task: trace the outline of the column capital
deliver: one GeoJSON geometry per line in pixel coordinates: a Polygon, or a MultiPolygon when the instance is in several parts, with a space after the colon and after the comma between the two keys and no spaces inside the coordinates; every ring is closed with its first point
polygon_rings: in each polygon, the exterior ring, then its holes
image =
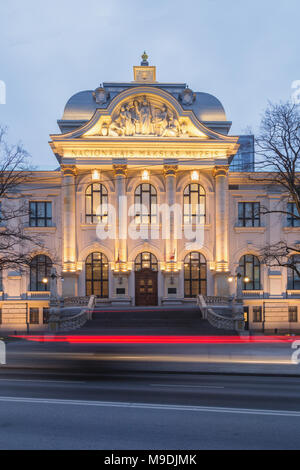
{"type": "Polygon", "coordinates": [[[175,176],[178,169],[178,165],[164,165],[164,176],[175,176]]]}
{"type": "Polygon", "coordinates": [[[76,176],[77,172],[77,169],[75,165],[61,165],[61,170],[63,174],[63,176],[76,176]]]}
{"type": "Polygon", "coordinates": [[[222,165],[220,166],[214,167],[214,169],[213,174],[215,178],[219,176],[227,176],[229,169],[229,165],[222,165]]]}
{"type": "Polygon", "coordinates": [[[127,165],[125,164],[115,164],[113,165],[114,175],[117,176],[126,176],[127,172],[127,165]]]}

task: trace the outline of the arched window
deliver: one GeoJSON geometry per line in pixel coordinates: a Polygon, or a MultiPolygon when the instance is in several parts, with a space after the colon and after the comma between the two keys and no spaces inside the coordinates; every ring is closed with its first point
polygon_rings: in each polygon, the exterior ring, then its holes
{"type": "Polygon", "coordinates": [[[85,195],[86,215],[86,224],[92,224],[100,222],[107,223],[108,213],[108,193],[106,188],[103,184],[97,183],[93,183],[87,187],[85,195]]]}
{"type": "Polygon", "coordinates": [[[154,186],[147,183],[143,183],[138,186],[135,191],[135,197],[134,201],[135,207],[135,224],[153,224],[157,223],[157,192],[154,186]]]}
{"type": "Polygon", "coordinates": [[[248,254],[241,257],[239,264],[242,270],[242,276],[249,278],[249,282],[245,283],[244,281],[243,290],[260,290],[261,286],[260,273],[260,261],[256,256],[248,254]]]}
{"type": "Polygon", "coordinates": [[[188,298],[197,297],[199,294],[206,295],[207,289],[207,266],[205,257],[201,253],[197,252],[191,252],[185,257],[184,262],[184,296],[188,298]]]}
{"type": "Polygon", "coordinates": [[[95,295],[98,297],[105,298],[109,297],[108,296],[108,260],[106,256],[102,253],[98,252],[94,252],[89,255],[86,259],[85,267],[86,277],[86,296],[95,295]]]}
{"type": "Polygon", "coordinates": [[[300,277],[297,272],[294,268],[295,268],[300,272],[300,255],[292,255],[289,259],[289,264],[294,266],[293,267],[293,268],[288,268],[288,284],[287,288],[290,290],[300,290],[300,277]]]}
{"type": "Polygon", "coordinates": [[[157,258],[152,253],[148,252],[144,252],[137,255],[137,256],[135,260],[135,271],[140,271],[143,269],[150,269],[154,271],[158,271],[158,265],[157,258]]]}
{"type": "Polygon", "coordinates": [[[51,272],[52,262],[48,256],[44,255],[37,255],[31,260],[30,267],[30,291],[49,291],[49,280],[51,272]],[[48,283],[42,281],[48,278],[48,283]]]}
{"type": "Polygon", "coordinates": [[[189,224],[205,224],[206,208],[206,202],[205,191],[203,187],[199,184],[195,183],[190,183],[184,190],[184,223],[189,224]]]}

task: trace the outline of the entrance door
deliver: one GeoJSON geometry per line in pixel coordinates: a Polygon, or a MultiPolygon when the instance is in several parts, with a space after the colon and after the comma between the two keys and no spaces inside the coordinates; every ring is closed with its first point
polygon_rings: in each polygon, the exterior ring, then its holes
{"type": "Polygon", "coordinates": [[[135,302],[136,306],[140,306],[157,305],[158,300],[157,295],[157,272],[150,269],[145,268],[135,272],[135,302]]]}

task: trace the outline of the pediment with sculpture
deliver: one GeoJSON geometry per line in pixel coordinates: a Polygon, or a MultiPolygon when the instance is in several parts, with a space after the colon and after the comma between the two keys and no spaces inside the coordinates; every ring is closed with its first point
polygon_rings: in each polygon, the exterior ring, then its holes
{"type": "Polygon", "coordinates": [[[159,103],[151,101],[145,94],[141,96],[136,96],[122,103],[118,111],[112,117],[111,122],[103,122],[101,128],[100,132],[102,136],[111,136],[115,137],[122,136],[147,136],[170,137],[189,136],[189,130],[187,124],[179,121],[177,113],[164,103],[159,103]]]}

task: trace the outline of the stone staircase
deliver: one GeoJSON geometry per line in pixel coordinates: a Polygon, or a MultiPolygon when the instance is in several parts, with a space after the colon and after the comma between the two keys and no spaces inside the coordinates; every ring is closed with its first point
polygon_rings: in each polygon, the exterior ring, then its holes
{"type": "Polygon", "coordinates": [[[86,323],[80,331],[84,334],[94,334],[133,335],[131,334],[146,335],[152,334],[161,335],[213,335],[232,334],[228,331],[217,329],[210,325],[208,321],[201,318],[201,314],[197,306],[168,307],[149,307],[143,308],[135,307],[119,309],[107,308],[100,308],[96,306],[92,315],[92,319],[86,323]]]}

